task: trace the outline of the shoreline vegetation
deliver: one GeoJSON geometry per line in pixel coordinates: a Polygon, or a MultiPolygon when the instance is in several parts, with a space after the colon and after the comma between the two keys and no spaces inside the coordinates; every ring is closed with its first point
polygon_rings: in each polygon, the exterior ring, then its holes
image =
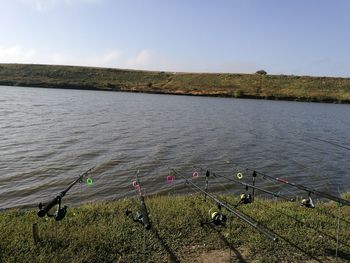
{"type": "Polygon", "coordinates": [[[269,75],[263,69],[252,74],[222,73],[187,73],[175,72],[130,70],[107,68],[49,65],[19,64],[0,64],[0,85],[15,86],[53,88],[133,92],[182,95],[261,99],[295,101],[338,103],[350,104],[350,78],[330,77],[320,77],[285,75],[269,75]]]}
{"type": "MultiPolygon", "coordinates": [[[[252,227],[223,209],[223,213],[229,217],[225,227],[208,225],[200,226],[200,220],[208,220],[208,211],[213,211],[215,204],[204,200],[204,195],[155,195],[146,197],[152,228],[146,231],[142,226],[124,215],[127,208],[135,212],[140,209],[137,197],[108,202],[92,203],[69,209],[67,215],[62,221],[56,222],[52,219],[37,218],[37,209],[11,209],[0,213],[0,262],[350,262],[350,206],[339,207],[335,202],[317,203],[314,209],[302,208],[298,203],[269,199],[257,198],[253,204],[240,206],[238,209],[272,231],[279,238],[276,243],[261,235],[252,227]],[[32,227],[35,222],[38,226],[41,243],[34,245],[32,227]],[[337,249],[337,234],[339,238],[337,249]]],[[[224,195],[219,198],[232,205],[238,202],[238,197],[224,195]]],[[[344,198],[350,198],[347,193],[344,198]]]]}

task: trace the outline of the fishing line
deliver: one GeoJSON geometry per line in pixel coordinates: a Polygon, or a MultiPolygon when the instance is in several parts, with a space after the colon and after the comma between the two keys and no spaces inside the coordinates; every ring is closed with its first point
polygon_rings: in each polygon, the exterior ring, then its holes
{"type": "MultiPolygon", "coordinates": [[[[328,140],[316,138],[317,137],[313,137],[303,134],[298,134],[294,133],[294,135],[299,136],[295,138],[297,138],[301,136],[302,136],[302,139],[300,139],[299,140],[305,143],[305,139],[308,139],[315,140],[327,143],[332,145],[343,149],[350,150],[350,148],[346,146],[341,145],[337,143],[332,142],[328,140]]],[[[299,146],[296,143],[298,142],[291,142],[290,139],[289,139],[285,137],[279,137],[279,139],[288,141],[288,144],[291,144],[295,146],[299,146]]],[[[317,149],[320,149],[312,145],[308,144],[306,145],[311,148],[319,150],[317,149]]]]}
{"type": "MultiPolygon", "coordinates": [[[[219,184],[220,189],[221,188],[220,192],[222,192],[222,188],[224,190],[223,195],[229,195],[231,194],[231,190],[228,189],[228,187],[226,187],[224,183],[219,180],[222,178],[215,177],[215,179],[214,181],[212,180],[213,178],[212,174],[211,169],[207,168],[208,169],[205,169],[201,167],[199,167],[200,171],[204,174],[205,174],[206,183],[205,187],[205,191],[208,192],[209,185],[209,179],[211,179],[210,181],[215,183],[219,184]]],[[[205,201],[206,199],[206,194],[205,196],[205,201]]]]}
{"type": "Polygon", "coordinates": [[[308,137],[311,139],[316,140],[330,144],[334,146],[342,148],[350,151],[350,148],[336,143],[326,140],[312,137],[308,137]]]}
{"type": "MultiPolygon", "coordinates": [[[[314,166],[308,167],[292,158],[289,159],[303,168],[310,171],[311,172],[313,172],[311,168],[315,168],[314,166]]],[[[318,174],[313,173],[314,177],[316,175],[317,178],[321,180],[319,181],[321,181],[325,180],[318,174]]],[[[330,191],[330,187],[329,182],[327,179],[327,183],[326,186],[328,191],[330,191]]],[[[324,178],[328,179],[329,178],[329,176],[322,172],[320,172],[324,177],[324,178]]]]}
{"type": "Polygon", "coordinates": [[[168,171],[166,179],[166,183],[168,186],[168,191],[169,191],[168,195],[169,195],[171,194],[171,190],[173,190],[173,195],[175,195],[175,192],[178,185],[182,185],[182,183],[180,182],[176,182],[178,181],[174,174],[172,173],[172,169],[169,167],[167,167],[168,171]],[[170,192],[169,190],[170,187],[170,192]]]}
{"type": "MultiPolygon", "coordinates": [[[[305,141],[304,140],[300,140],[305,146],[319,151],[319,148],[318,148],[314,146],[309,144],[310,143],[305,143],[305,141]]],[[[285,140],[289,142],[287,143],[295,146],[298,147],[300,146],[296,143],[298,142],[291,142],[288,138],[280,137],[281,140],[285,140]]],[[[312,139],[316,140],[331,143],[328,141],[324,140],[306,136],[308,139],[312,139]]],[[[294,162],[311,171],[311,169],[304,165],[303,165],[296,161],[292,159],[294,162]]],[[[336,144],[333,143],[333,145],[344,148],[343,146],[336,144]]],[[[328,190],[330,189],[329,182],[328,182],[327,186],[328,190]]],[[[287,159],[291,159],[288,155],[286,158],[287,159]]],[[[273,159],[279,161],[279,160],[273,157],[273,159]]],[[[319,175],[315,175],[319,178],[320,178],[319,175]]],[[[325,176],[325,178],[328,178],[328,176],[325,176]]],[[[325,175],[324,172],[323,175],[325,175]]],[[[347,148],[346,146],[345,148],[347,148]]],[[[317,170],[319,170],[318,168],[317,170]]]]}
{"type": "MultiPolygon", "coordinates": [[[[147,173],[146,175],[147,179],[146,183],[143,182],[142,187],[144,196],[146,191],[147,193],[147,191],[150,185],[151,186],[155,186],[157,181],[159,181],[159,177],[153,176],[152,178],[148,172],[147,173]]],[[[145,172],[144,168],[140,168],[142,169],[138,169],[138,173],[145,173],[145,172]]]]}
{"type": "MultiPolygon", "coordinates": [[[[215,178],[217,182],[220,186],[222,188],[223,188],[225,193],[230,194],[230,190],[221,182],[217,179],[219,178],[215,178]]],[[[202,170],[200,171],[204,173],[204,171],[208,171],[209,173],[209,176],[207,177],[211,177],[212,179],[212,176],[210,176],[211,175],[210,173],[210,169],[206,168],[208,169],[203,169],[202,167],[198,167],[198,169],[202,170]]]]}
{"type": "MultiPolygon", "coordinates": [[[[328,140],[316,138],[315,137],[311,137],[307,136],[309,138],[307,139],[315,140],[327,143],[332,145],[338,147],[348,150],[350,150],[350,148],[336,143],[332,142],[328,140]]],[[[329,180],[327,183],[328,192],[330,190],[331,186],[329,184],[329,180]]],[[[312,146],[311,146],[307,144],[309,148],[310,146],[311,148],[319,150],[319,148],[312,146]]],[[[321,174],[324,175],[325,178],[329,178],[329,176],[328,176],[324,173],[321,174]]],[[[344,192],[344,189],[343,190],[344,192]]]]}
{"type": "MultiPolygon", "coordinates": [[[[215,177],[217,183],[219,183],[221,187],[225,190],[225,192],[231,195],[232,193],[232,189],[228,189],[230,188],[226,187],[227,183],[225,183],[224,179],[228,180],[222,176],[217,176],[217,172],[225,174],[228,174],[228,176],[232,175],[232,171],[228,170],[218,170],[216,168],[214,173],[213,170],[215,169],[208,167],[205,169],[208,170],[212,176],[211,176],[212,178],[215,177]]],[[[233,184],[232,187],[237,185],[235,184],[233,184]]]]}
{"type": "MultiPolygon", "coordinates": [[[[157,184],[159,184],[159,179],[163,179],[163,176],[156,176],[158,175],[152,176],[152,172],[150,175],[148,172],[147,178],[148,178],[146,188],[143,184],[143,189],[149,189],[147,188],[149,185],[151,189],[151,186],[157,192],[162,189],[158,189],[164,186],[164,185],[165,184],[161,183],[161,186],[158,187],[157,184]]],[[[168,190],[170,195],[169,187],[170,189],[171,187],[175,196],[175,188],[173,182],[174,184],[174,178],[170,178],[171,176],[169,172],[170,171],[168,167],[166,167],[168,168],[164,171],[168,173],[167,180],[167,185],[165,188],[167,192],[168,190]],[[167,186],[170,185],[170,187],[167,186]]]]}
{"type": "MultiPolygon", "coordinates": [[[[183,181],[181,182],[179,181],[178,185],[180,184],[184,184],[194,191],[196,195],[197,194],[200,194],[201,192],[196,188],[192,185],[191,184],[187,184],[187,181],[190,179],[179,179],[183,181]]],[[[173,171],[174,174],[175,172],[175,170],[173,168],[168,168],[172,171],[173,171]]],[[[191,182],[193,179],[192,177],[192,179],[191,182]]]]}
{"type": "MultiPolygon", "coordinates": [[[[133,195],[135,191],[134,188],[133,190],[123,191],[123,194],[121,195],[123,199],[124,198],[129,197],[133,195]]],[[[115,200],[114,198],[113,200],[115,200]]]]}
{"type": "MultiPolygon", "coordinates": [[[[216,181],[224,191],[226,193],[229,195],[233,194],[232,193],[232,190],[229,190],[224,183],[219,180],[224,178],[222,177],[216,176],[216,173],[212,172],[212,168],[211,170],[208,166],[207,169],[199,168],[203,170],[207,170],[208,171],[210,175],[214,175],[210,177],[212,178],[215,177],[216,181]]],[[[229,172],[224,171],[224,172],[229,173],[229,172]]]]}
{"type": "MultiPolygon", "coordinates": [[[[293,158],[289,158],[291,161],[297,164],[303,168],[304,170],[307,169],[311,171],[311,169],[301,163],[300,163],[294,159],[293,158]]],[[[310,196],[307,198],[306,199],[302,196],[299,198],[305,201],[305,202],[310,203],[310,207],[314,207],[313,201],[312,200],[310,196]]],[[[315,176],[321,181],[323,181],[323,180],[319,175],[315,176]]],[[[329,182],[327,182],[326,187],[327,185],[327,190],[330,191],[329,186],[329,182]]],[[[280,161],[274,157],[271,158],[277,161],[280,161]]],[[[297,196],[294,192],[293,195],[297,197],[298,200],[298,194],[297,196]]],[[[325,176],[325,178],[328,178],[328,176],[325,176]]],[[[266,179],[273,180],[269,178],[268,178],[266,179]]],[[[291,192],[287,190],[287,189],[285,190],[289,192],[291,192]]],[[[313,174],[315,175],[314,172],[313,174]]],[[[323,175],[325,175],[324,173],[323,175]]]]}
{"type": "Polygon", "coordinates": [[[174,181],[175,181],[175,176],[171,174],[171,172],[169,168],[168,169],[168,174],[166,178],[166,182],[168,186],[169,185],[170,190],[168,195],[170,195],[172,191],[173,196],[175,196],[176,192],[175,194],[176,185],[174,181]]]}
{"type": "MultiPolygon", "coordinates": [[[[316,169],[319,172],[315,174],[312,169],[310,169],[312,168],[315,169],[315,166],[307,167],[309,166],[304,165],[292,158],[289,158],[293,161],[304,168],[312,172],[312,174],[322,181],[325,179],[327,179],[331,177],[329,176],[323,172],[319,171],[321,170],[317,168],[316,169]],[[324,178],[321,178],[319,174],[320,172],[322,176],[323,175],[324,178]]],[[[310,148],[317,150],[319,150],[320,149],[312,145],[307,144],[302,140],[301,140],[304,144],[305,145],[310,148]]],[[[330,187],[331,189],[331,186],[329,180],[327,180],[327,182],[326,186],[328,191],[331,192],[330,187]]],[[[315,138],[309,137],[309,139],[312,139],[324,142],[328,142],[327,141],[315,138]]],[[[320,160],[321,163],[323,163],[323,160],[320,160]]],[[[336,146],[340,146],[341,147],[340,145],[336,145],[336,146]]],[[[288,158],[290,157],[285,157],[288,158]]]]}

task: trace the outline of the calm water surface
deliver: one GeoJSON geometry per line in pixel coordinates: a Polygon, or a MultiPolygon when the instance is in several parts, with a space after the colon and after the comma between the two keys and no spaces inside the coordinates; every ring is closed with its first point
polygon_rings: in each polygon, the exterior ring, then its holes
{"type": "MultiPolygon", "coordinates": [[[[136,170],[140,170],[140,175],[146,194],[189,191],[181,180],[175,189],[164,180],[169,173],[169,167],[176,167],[190,177],[193,171],[192,165],[200,165],[222,173],[232,171],[235,163],[261,171],[275,177],[282,177],[298,183],[337,195],[350,189],[350,151],[313,139],[317,138],[350,147],[350,105],[214,98],[93,91],[46,89],[1,86],[0,94],[0,208],[31,206],[57,194],[80,174],[92,166],[98,164],[97,168],[91,176],[94,185],[79,184],[66,195],[65,202],[74,205],[87,202],[116,199],[134,195],[134,190],[131,183],[136,170]]],[[[227,183],[223,180],[211,179],[210,188],[214,191],[238,193],[246,191],[241,187],[227,183]]],[[[256,184],[270,190],[288,194],[292,193],[301,194],[291,187],[287,188],[259,178],[256,184]]],[[[196,180],[199,186],[205,185],[202,177],[196,180]]],[[[246,173],[244,181],[250,183],[251,177],[246,173]]]]}

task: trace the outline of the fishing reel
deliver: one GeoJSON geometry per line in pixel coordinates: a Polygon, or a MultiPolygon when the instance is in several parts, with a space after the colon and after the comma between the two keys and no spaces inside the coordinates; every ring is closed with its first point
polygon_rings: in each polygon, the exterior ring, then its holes
{"type": "Polygon", "coordinates": [[[235,207],[237,207],[242,204],[249,204],[253,202],[253,199],[251,194],[246,194],[244,193],[240,195],[240,199],[238,203],[237,203],[235,207]]]}
{"type": "Polygon", "coordinates": [[[65,207],[61,208],[61,202],[62,198],[60,194],[59,196],[58,196],[46,205],[44,205],[41,203],[40,202],[38,206],[39,210],[37,214],[40,217],[44,217],[46,214],[48,217],[52,217],[57,221],[58,221],[62,220],[65,216],[67,212],[67,206],[63,206],[65,207]],[[54,214],[50,214],[49,212],[53,206],[58,205],[56,212],[54,214]]]}
{"type": "Polygon", "coordinates": [[[212,224],[216,226],[225,226],[225,225],[227,221],[227,216],[222,213],[221,210],[221,206],[222,205],[218,204],[217,210],[212,208],[209,211],[209,216],[211,220],[206,222],[201,220],[200,223],[201,227],[202,227],[207,224],[212,224]]]}
{"type": "Polygon", "coordinates": [[[132,211],[128,209],[125,210],[125,215],[128,217],[130,214],[134,222],[138,222],[142,224],[144,224],[144,222],[143,217],[140,211],[137,211],[135,215],[133,217],[132,215],[132,211]]]}
{"type": "Polygon", "coordinates": [[[243,204],[247,204],[252,203],[253,199],[252,200],[252,195],[250,194],[241,194],[240,197],[240,202],[243,204]]]}
{"type": "Polygon", "coordinates": [[[142,215],[141,211],[137,211],[133,217],[132,212],[132,211],[128,209],[125,210],[125,214],[128,218],[131,214],[131,217],[134,222],[141,223],[146,229],[150,229],[150,225],[148,221],[147,223],[146,220],[145,220],[143,215],[142,215]]]}
{"type": "Polygon", "coordinates": [[[303,206],[307,208],[315,208],[315,206],[311,197],[310,195],[308,198],[306,198],[302,199],[301,204],[301,206],[303,206]]]}

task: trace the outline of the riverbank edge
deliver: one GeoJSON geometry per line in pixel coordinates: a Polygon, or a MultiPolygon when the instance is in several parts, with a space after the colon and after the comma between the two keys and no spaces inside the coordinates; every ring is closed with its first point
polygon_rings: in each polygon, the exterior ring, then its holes
{"type": "Polygon", "coordinates": [[[259,96],[249,95],[231,96],[225,93],[209,94],[200,94],[181,92],[172,92],[156,90],[131,89],[127,89],[99,88],[94,86],[72,85],[71,84],[66,86],[58,85],[35,84],[21,83],[0,82],[0,86],[24,87],[33,88],[63,89],[82,90],[106,91],[113,92],[143,93],[146,94],[171,95],[183,96],[206,97],[232,98],[237,99],[254,99],[261,100],[284,101],[306,102],[315,103],[342,104],[350,104],[350,100],[340,100],[329,98],[325,99],[321,99],[304,97],[290,97],[268,96],[259,96]]]}
{"type": "MultiPolygon", "coordinates": [[[[229,227],[200,226],[200,220],[208,220],[208,210],[216,208],[215,204],[204,201],[203,195],[157,196],[146,196],[146,202],[150,215],[152,229],[148,232],[138,223],[125,216],[125,210],[130,209],[135,213],[139,208],[138,198],[130,198],[113,201],[92,203],[69,209],[66,218],[56,224],[52,218],[48,220],[37,218],[35,209],[10,209],[0,213],[0,247],[2,252],[0,258],[7,262],[46,262],[50,261],[61,262],[108,262],[112,261],[123,262],[201,262],[196,260],[223,253],[228,257],[230,245],[233,259],[243,262],[257,261],[262,262],[298,262],[302,261],[315,262],[319,261],[336,262],[334,255],[338,214],[340,219],[340,243],[337,262],[346,262],[350,257],[350,231],[346,231],[349,227],[350,207],[338,207],[334,202],[318,203],[316,209],[308,209],[296,203],[257,198],[253,204],[242,206],[238,209],[274,232],[280,241],[274,242],[257,233],[255,229],[233,216],[229,227]],[[33,223],[37,223],[43,243],[34,246],[31,227],[33,223]]],[[[227,203],[234,204],[239,200],[236,196],[221,196],[227,203]]],[[[224,210],[225,215],[229,216],[228,212],[224,210]]]]}
{"type": "Polygon", "coordinates": [[[31,64],[0,64],[0,85],[45,88],[89,90],[118,91],[126,92],[177,95],[235,98],[293,101],[350,104],[350,78],[332,77],[320,77],[285,75],[272,75],[229,73],[190,73],[155,71],[127,70],[123,69],[49,65],[31,64]]]}

